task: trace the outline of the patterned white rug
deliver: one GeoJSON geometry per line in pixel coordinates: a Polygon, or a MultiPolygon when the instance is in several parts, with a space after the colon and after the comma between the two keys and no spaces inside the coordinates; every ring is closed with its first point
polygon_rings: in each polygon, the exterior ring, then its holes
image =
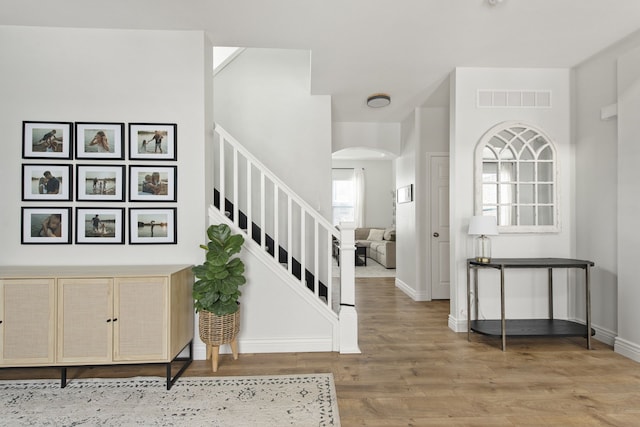
{"type": "MultiPolygon", "coordinates": [[[[355,278],[370,277],[396,277],[396,269],[388,269],[383,266],[371,258],[367,258],[367,266],[355,266],[355,278]]],[[[339,269],[334,259],[333,264],[333,277],[339,277],[339,269]]]]}
{"type": "Polygon", "coordinates": [[[22,380],[0,381],[0,424],[10,426],[102,426],[307,426],[340,426],[334,382],[332,374],[295,375],[242,377],[181,377],[170,390],[166,390],[165,379],[152,377],[141,377],[122,379],[73,379],[63,390],[58,380],[22,380]]]}

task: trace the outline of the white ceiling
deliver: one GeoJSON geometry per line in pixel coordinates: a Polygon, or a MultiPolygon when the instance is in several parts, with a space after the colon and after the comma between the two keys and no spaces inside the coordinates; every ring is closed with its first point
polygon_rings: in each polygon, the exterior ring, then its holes
{"type": "Polygon", "coordinates": [[[312,51],[311,93],[332,95],[334,121],[400,121],[417,106],[422,105],[441,84],[456,66],[479,67],[572,67],[619,40],[640,29],[640,0],[506,0],[492,7],[487,0],[112,0],[0,0],[0,24],[19,25],[181,30],[205,30],[215,45],[228,46],[308,49],[312,51]],[[388,108],[372,109],[365,107],[366,96],[378,92],[390,93],[393,101],[388,108]]]}

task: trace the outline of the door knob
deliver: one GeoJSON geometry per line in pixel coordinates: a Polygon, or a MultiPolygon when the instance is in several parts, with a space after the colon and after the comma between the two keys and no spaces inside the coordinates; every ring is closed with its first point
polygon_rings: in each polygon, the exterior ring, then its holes
{"type": "Polygon", "coordinates": [[[434,232],[433,235],[433,237],[437,237],[435,238],[439,237],[439,233],[438,232],[434,232]]]}

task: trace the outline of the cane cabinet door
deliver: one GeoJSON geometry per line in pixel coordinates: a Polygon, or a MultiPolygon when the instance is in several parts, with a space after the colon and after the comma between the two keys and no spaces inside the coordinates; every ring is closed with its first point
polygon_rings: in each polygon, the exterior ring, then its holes
{"type": "Polygon", "coordinates": [[[168,308],[169,297],[168,288],[168,281],[166,277],[127,277],[115,279],[114,315],[118,320],[114,324],[114,361],[164,361],[168,356],[169,323],[168,308]]]}
{"type": "Polygon", "coordinates": [[[0,365],[7,366],[27,366],[53,363],[55,354],[55,280],[47,278],[39,279],[0,279],[0,365]]]}
{"type": "Polygon", "coordinates": [[[113,314],[113,278],[63,278],[58,280],[58,363],[87,363],[98,364],[111,362],[113,347],[113,323],[119,321],[113,314]]]}

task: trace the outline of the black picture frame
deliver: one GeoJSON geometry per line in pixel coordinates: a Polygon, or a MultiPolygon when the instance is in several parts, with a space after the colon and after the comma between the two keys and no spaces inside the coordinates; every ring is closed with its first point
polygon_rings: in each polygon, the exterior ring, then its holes
{"type": "Polygon", "coordinates": [[[22,134],[22,157],[25,159],[67,159],[69,160],[73,158],[73,122],[41,121],[23,121],[22,134]]]}
{"type": "Polygon", "coordinates": [[[93,207],[77,207],[75,213],[76,222],[75,244],[124,244],[125,228],[125,208],[93,207]]]}
{"type": "Polygon", "coordinates": [[[70,244],[72,236],[72,224],[71,207],[21,207],[21,244],[70,244]]]}
{"type": "Polygon", "coordinates": [[[120,160],[124,159],[124,123],[96,122],[75,122],[75,159],[82,159],[120,160]]]}
{"type": "Polygon", "coordinates": [[[37,164],[22,164],[22,201],[72,201],[72,194],[73,170],[71,164],[58,164],[41,163],[37,164]]]}
{"type": "Polygon", "coordinates": [[[76,167],[76,201],[125,202],[126,186],[126,174],[124,165],[96,164],[78,164],[76,167]]]}
{"type": "Polygon", "coordinates": [[[177,244],[177,209],[173,207],[157,207],[152,208],[129,208],[129,244],[133,245],[142,244],[177,244]]]}
{"type": "Polygon", "coordinates": [[[177,202],[177,166],[171,165],[129,165],[129,201],[134,202],[177,202]]]}
{"type": "Polygon", "coordinates": [[[128,127],[129,143],[129,160],[154,161],[173,161],[177,160],[177,124],[173,123],[129,123],[128,127]]]}

